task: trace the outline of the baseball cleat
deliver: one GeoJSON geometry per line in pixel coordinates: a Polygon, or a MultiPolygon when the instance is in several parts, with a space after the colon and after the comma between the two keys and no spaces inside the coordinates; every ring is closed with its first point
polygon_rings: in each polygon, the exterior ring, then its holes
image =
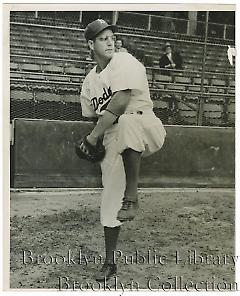
{"type": "Polygon", "coordinates": [[[117,272],[117,266],[116,264],[104,263],[104,264],[100,270],[97,273],[95,277],[96,281],[101,282],[108,280],[111,277],[115,276],[117,272]]]}
{"type": "Polygon", "coordinates": [[[129,200],[125,198],[123,198],[122,205],[121,209],[118,212],[117,218],[120,222],[129,221],[133,220],[135,217],[137,213],[139,206],[137,199],[136,201],[129,200]]]}

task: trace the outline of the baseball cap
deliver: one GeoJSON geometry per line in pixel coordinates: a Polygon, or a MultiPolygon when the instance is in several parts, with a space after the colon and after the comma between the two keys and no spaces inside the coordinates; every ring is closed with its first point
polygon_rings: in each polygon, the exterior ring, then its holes
{"type": "Polygon", "coordinates": [[[95,37],[101,32],[106,29],[111,29],[113,32],[114,34],[117,30],[117,26],[113,25],[109,25],[105,20],[101,19],[98,19],[94,21],[90,23],[89,23],[85,29],[84,34],[86,41],[91,40],[95,37]]]}

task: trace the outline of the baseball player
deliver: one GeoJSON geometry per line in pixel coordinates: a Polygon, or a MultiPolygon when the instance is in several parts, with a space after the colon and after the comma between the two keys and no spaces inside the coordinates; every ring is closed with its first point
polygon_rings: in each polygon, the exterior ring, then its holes
{"type": "MultiPolygon", "coordinates": [[[[150,96],[145,67],[129,53],[123,52],[115,53],[115,38],[114,34],[117,30],[117,26],[109,25],[103,20],[98,19],[87,25],[84,34],[87,42],[97,64],[87,75],[83,83],[80,97],[83,116],[99,119],[92,131],[87,137],[87,141],[92,145],[96,145],[99,139],[103,139],[103,143],[105,147],[105,156],[101,163],[103,189],[101,203],[100,214],[101,222],[104,227],[104,231],[106,254],[105,262],[101,269],[96,276],[96,281],[103,281],[116,273],[116,263],[113,256],[116,248],[119,233],[122,222],[132,220],[137,213],[138,205],[137,191],[140,162],[141,158],[149,155],[160,149],[163,145],[166,133],[161,121],[153,112],[153,104],[150,96]]],[[[87,150],[83,143],[80,149],[87,150]]]]}

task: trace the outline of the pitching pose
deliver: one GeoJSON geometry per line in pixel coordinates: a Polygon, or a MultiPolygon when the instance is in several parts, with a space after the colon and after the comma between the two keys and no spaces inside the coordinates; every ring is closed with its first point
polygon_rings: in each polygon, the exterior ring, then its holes
{"type": "Polygon", "coordinates": [[[137,191],[140,163],[141,158],[150,155],[160,149],[163,145],[166,133],[161,121],[153,112],[153,104],[150,96],[145,67],[129,53],[123,52],[115,53],[114,49],[116,26],[108,25],[104,20],[98,19],[88,25],[85,30],[85,38],[97,64],[87,75],[82,85],[81,98],[82,114],[86,117],[99,119],[91,133],[77,144],[77,152],[81,158],[84,154],[90,160],[100,160],[102,175],[103,188],[100,214],[101,222],[104,227],[106,258],[104,265],[95,278],[99,281],[103,281],[116,273],[116,263],[113,256],[117,243],[121,222],[132,220],[137,213],[138,205],[137,191]]]}

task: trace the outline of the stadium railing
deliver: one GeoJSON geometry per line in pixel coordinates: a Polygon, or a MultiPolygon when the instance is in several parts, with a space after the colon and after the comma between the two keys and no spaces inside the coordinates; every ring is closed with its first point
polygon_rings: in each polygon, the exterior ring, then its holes
{"type": "MultiPolygon", "coordinates": [[[[191,37],[204,38],[205,22],[164,16],[152,14],[145,14],[140,11],[136,12],[118,11],[116,20],[113,16],[116,11],[109,11],[107,12],[99,12],[98,17],[103,18],[110,22],[115,20],[117,25],[126,33],[129,29],[136,32],[148,32],[149,35],[157,35],[159,32],[169,34],[176,37],[184,36],[186,38],[191,37]],[[189,30],[191,25],[194,25],[194,30],[189,30]]],[[[84,15],[89,13],[85,11],[73,12],[43,11],[36,12],[34,11],[28,12],[21,11],[23,12],[11,12],[10,16],[10,20],[13,21],[28,23],[42,24],[54,26],[65,26],[78,28],[82,28],[86,26],[84,19],[84,15]]],[[[222,40],[235,40],[235,26],[227,24],[222,24],[211,22],[209,22],[209,29],[208,38],[222,42],[222,40]]]]}
{"type": "MultiPolygon", "coordinates": [[[[43,44],[43,39],[52,38],[51,50],[56,40],[61,41],[66,48],[56,48],[59,53],[54,52],[53,58],[49,55],[49,51],[44,48],[40,51],[35,45],[31,48],[35,48],[38,54],[33,56],[31,50],[26,55],[26,49],[30,48],[28,42],[36,42],[36,39],[30,36],[34,35],[31,26],[25,31],[29,32],[25,45],[20,42],[20,46],[15,47],[17,54],[11,54],[12,65],[11,72],[11,89],[15,91],[15,96],[11,102],[12,106],[24,101],[24,92],[28,91],[32,93],[30,102],[34,105],[35,115],[37,117],[37,110],[44,100],[45,103],[53,101],[61,106],[60,111],[56,113],[62,118],[73,118],[70,116],[66,117],[61,104],[66,104],[73,102],[79,101],[79,92],[82,79],[93,63],[87,60],[79,61],[79,53],[71,59],[64,59],[65,54],[75,50],[68,47],[71,42],[67,42],[69,34],[63,35],[59,33],[60,38],[55,38],[55,33],[57,28],[51,28],[52,31],[45,30],[49,27],[36,26],[39,29],[45,29],[41,42],[43,44]],[[16,92],[21,96],[17,98],[16,92]],[[22,48],[24,53],[20,54],[22,48]],[[66,100],[67,95],[70,99],[66,100]],[[34,63],[30,63],[31,59],[34,63]],[[21,89],[21,93],[17,91],[21,89]]],[[[205,72],[205,77],[204,89],[200,87],[201,81],[200,77],[201,73],[200,68],[196,71],[190,68],[185,70],[175,71],[169,81],[169,76],[163,76],[159,74],[160,69],[157,67],[147,67],[147,71],[151,89],[151,93],[154,100],[155,108],[155,112],[163,119],[164,123],[173,124],[198,124],[197,119],[199,110],[199,100],[204,101],[203,108],[203,124],[206,125],[230,126],[234,125],[234,79],[228,79],[229,77],[234,78],[234,74],[229,72],[205,72]]],[[[149,36],[136,36],[150,45],[153,39],[159,41],[159,38],[149,38],[149,36]]],[[[196,53],[194,59],[196,62],[196,57],[202,53],[199,49],[199,42],[192,52],[196,53]]],[[[21,33],[11,31],[11,36],[20,36],[21,33]]],[[[76,35],[76,30],[69,30],[73,31],[72,40],[76,35]]],[[[52,113],[47,112],[40,116],[48,116],[52,113]]],[[[157,43],[152,45],[157,51],[157,43]]],[[[85,52],[81,48],[81,53],[85,52]]],[[[17,110],[14,106],[12,110],[17,110]]],[[[24,110],[21,106],[19,110],[24,110]]],[[[235,68],[229,68],[231,71],[235,68]]],[[[82,54],[85,59],[86,55],[82,54]]],[[[14,118],[14,111],[12,115],[14,118]]]]}

